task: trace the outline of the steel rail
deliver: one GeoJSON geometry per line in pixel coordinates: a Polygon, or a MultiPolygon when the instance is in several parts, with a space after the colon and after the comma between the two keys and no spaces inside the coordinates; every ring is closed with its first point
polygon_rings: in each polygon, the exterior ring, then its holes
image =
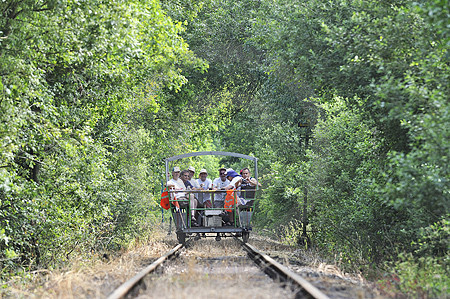
{"type": "Polygon", "coordinates": [[[178,245],[166,253],[150,265],[143,269],[136,275],[124,283],[110,294],[107,298],[110,299],[117,299],[125,297],[144,277],[153,271],[166,260],[171,257],[175,255],[183,246],[182,244],[178,244],[178,245]]]}
{"type": "Polygon", "coordinates": [[[303,294],[313,298],[320,299],[330,299],[327,295],[322,292],[309,282],[307,281],[297,274],[293,272],[267,255],[260,252],[254,247],[246,243],[241,242],[243,247],[248,253],[251,259],[255,261],[258,265],[264,269],[266,273],[269,272],[268,274],[272,276],[276,276],[284,281],[288,281],[298,286],[308,294],[303,294]]]}

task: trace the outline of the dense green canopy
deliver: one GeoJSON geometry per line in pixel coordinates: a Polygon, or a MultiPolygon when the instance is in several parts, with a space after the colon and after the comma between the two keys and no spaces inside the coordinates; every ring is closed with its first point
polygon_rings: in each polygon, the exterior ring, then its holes
{"type": "MultiPolygon", "coordinates": [[[[30,1],[5,0],[0,2],[0,260],[2,275],[21,267],[27,268],[57,266],[81,248],[96,250],[112,250],[124,245],[157,221],[159,210],[157,199],[163,177],[163,158],[192,151],[213,150],[237,152],[258,157],[263,187],[255,222],[260,231],[271,231],[286,242],[300,245],[302,228],[307,228],[314,247],[346,264],[355,263],[365,270],[389,260],[398,262],[389,266],[399,275],[406,275],[406,264],[419,265],[420,269],[432,270],[443,279],[423,289],[431,296],[444,293],[448,281],[449,217],[449,88],[450,5],[447,0],[405,1],[308,0],[304,1],[147,0],[105,1],[94,0],[30,1]],[[304,207],[309,219],[303,217],[304,207]]],[[[235,160],[225,159],[207,164],[238,165],[235,160]]],[[[410,277],[404,281],[424,278],[410,277]]]]}

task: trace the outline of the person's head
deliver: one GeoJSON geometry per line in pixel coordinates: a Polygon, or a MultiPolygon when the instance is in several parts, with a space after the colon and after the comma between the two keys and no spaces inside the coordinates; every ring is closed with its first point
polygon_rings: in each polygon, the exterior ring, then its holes
{"type": "Polygon", "coordinates": [[[220,168],[219,171],[219,176],[222,181],[225,181],[227,178],[226,173],[227,175],[227,170],[224,168],[220,168]]]}
{"type": "Polygon", "coordinates": [[[227,169],[227,174],[226,172],[227,179],[231,181],[234,178],[240,175],[232,169],[230,168],[231,169],[227,169]]]}
{"type": "Polygon", "coordinates": [[[200,179],[203,181],[205,181],[207,177],[207,173],[206,169],[201,169],[199,175],[200,179]]]}
{"type": "Polygon", "coordinates": [[[190,179],[189,175],[189,171],[187,170],[183,170],[182,172],[181,170],[180,177],[183,182],[189,181],[188,180],[190,179]]]}
{"type": "Polygon", "coordinates": [[[189,176],[189,180],[192,179],[193,175],[194,177],[195,172],[195,168],[193,166],[189,166],[188,171],[189,176]]]}
{"type": "Polygon", "coordinates": [[[167,185],[169,191],[174,191],[176,187],[175,188],[175,183],[171,182],[170,181],[167,185]]]}
{"type": "Polygon", "coordinates": [[[248,168],[244,168],[241,170],[241,174],[244,179],[249,179],[250,177],[250,172],[248,168]]]}
{"type": "Polygon", "coordinates": [[[174,166],[176,167],[173,167],[172,172],[172,176],[174,180],[177,180],[180,176],[180,168],[178,166],[174,166]]]}

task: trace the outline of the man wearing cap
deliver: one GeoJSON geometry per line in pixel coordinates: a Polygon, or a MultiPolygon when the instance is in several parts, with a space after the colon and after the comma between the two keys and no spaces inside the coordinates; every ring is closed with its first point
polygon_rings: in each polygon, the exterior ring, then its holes
{"type": "MultiPolygon", "coordinates": [[[[189,175],[189,176],[188,180],[191,186],[191,190],[202,190],[199,185],[196,179],[193,178],[195,173],[195,169],[193,166],[189,166],[188,170],[186,170],[189,175]]],[[[197,193],[192,193],[196,200],[200,203],[199,196],[199,194],[197,193]]]]}
{"type": "MultiPolygon", "coordinates": [[[[227,175],[227,172],[225,168],[220,168],[219,171],[219,177],[213,180],[213,190],[225,190],[225,186],[226,188],[228,186],[230,182],[227,178],[226,173],[227,175]]],[[[224,202],[226,194],[225,192],[221,193],[215,193],[214,196],[214,208],[224,208],[224,202]]]]}
{"type": "Polygon", "coordinates": [[[169,182],[171,182],[175,185],[176,189],[180,190],[184,190],[185,189],[184,184],[180,178],[180,169],[178,166],[174,166],[172,170],[172,179],[168,181],[166,185],[169,186],[169,182]]]}
{"type": "MultiPolygon", "coordinates": [[[[196,180],[202,190],[208,190],[212,189],[212,181],[208,178],[207,177],[207,173],[206,169],[201,169],[199,174],[199,178],[196,180]]],[[[198,198],[200,205],[204,205],[202,206],[206,208],[211,208],[212,206],[210,193],[198,193],[198,198]]]]}
{"type": "MultiPolygon", "coordinates": [[[[180,168],[177,166],[173,168],[172,173],[172,179],[167,182],[166,185],[169,189],[169,186],[174,186],[175,191],[179,191],[186,190],[186,189],[183,182],[180,178],[180,168]]],[[[184,192],[176,192],[175,196],[179,199],[182,198],[186,198],[187,196],[188,195],[184,192]]]]}
{"type": "Polygon", "coordinates": [[[199,185],[197,181],[198,180],[193,179],[195,172],[195,168],[193,166],[189,166],[188,170],[189,176],[189,181],[192,185],[193,186],[193,190],[202,190],[199,185]]]}
{"type": "MultiPolygon", "coordinates": [[[[192,210],[198,207],[197,206],[197,201],[192,194],[188,194],[184,192],[176,192],[175,196],[179,200],[185,200],[189,199],[189,204],[191,211],[191,216],[192,220],[191,222],[193,226],[198,226],[195,216],[195,210],[192,210]]],[[[175,185],[175,190],[178,191],[186,190],[185,184],[183,180],[180,179],[180,168],[178,167],[174,167],[172,173],[173,178],[167,182],[167,186],[174,185],[175,185]]],[[[180,201],[180,206],[183,207],[187,206],[187,201],[180,201]]],[[[186,175],[186,181],[188,177],[188,176],[187,172],[186,175]]],[[[182,171],[185,172],[187,171],[182,171]]]]}

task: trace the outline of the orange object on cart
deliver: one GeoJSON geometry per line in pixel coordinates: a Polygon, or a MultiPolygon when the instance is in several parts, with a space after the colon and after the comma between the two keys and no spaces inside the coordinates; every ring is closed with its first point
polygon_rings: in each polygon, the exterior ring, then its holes
{"type": "Polygon", "coordinates": [[[232,210],[233,205],[237,203],[237,201],[234,195],[234,189],[230,189],[226,191],[226,195],[224,203],[224,207],[226,211],[231,212],[232,210]]]}

